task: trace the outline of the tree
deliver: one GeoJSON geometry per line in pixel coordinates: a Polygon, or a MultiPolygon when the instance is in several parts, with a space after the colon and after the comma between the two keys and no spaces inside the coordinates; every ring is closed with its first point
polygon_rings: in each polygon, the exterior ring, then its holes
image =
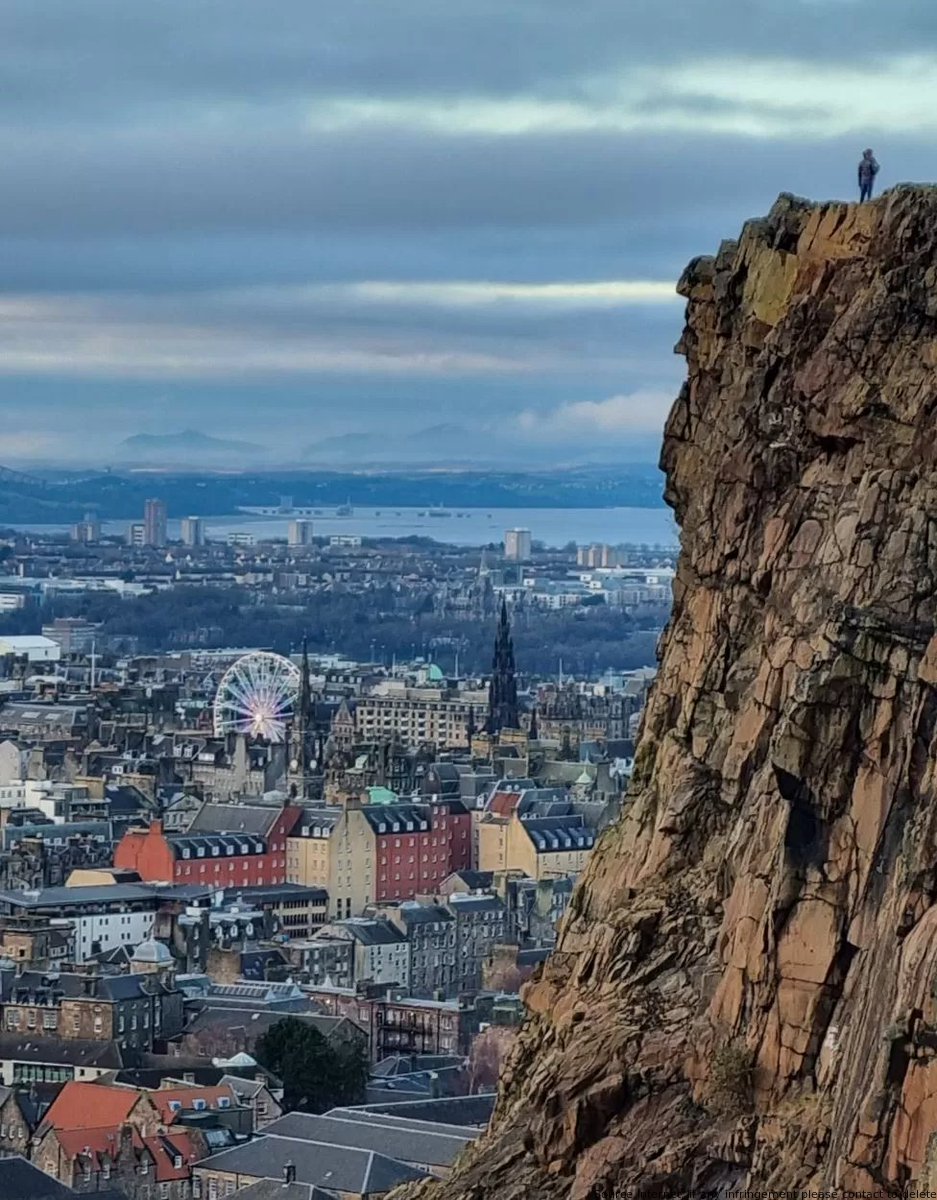
{"type": "Polygon", "coordinates": [[[494,1091],[497,1087],[504,1062],[513,1046],[517,1036],[517,1029],[492,1025],[480,1032],[473,1040],[469,1057],[470,1089],[472,1094],[494,1091]]]}
{"type": "Polygon", "coordinates": [[[330,1043],[311,1025],[295,1017],[286,1017],[272,1025],[258,1040],[255,1047],[255,1056],[260,1064],[278,1076],[284,1084],[284,1105],[285,1109],[319,1113],[333,1107],[363,1103],[368,1075],[368,1060],[364,1047],[356,1042],[330,1043]]]}

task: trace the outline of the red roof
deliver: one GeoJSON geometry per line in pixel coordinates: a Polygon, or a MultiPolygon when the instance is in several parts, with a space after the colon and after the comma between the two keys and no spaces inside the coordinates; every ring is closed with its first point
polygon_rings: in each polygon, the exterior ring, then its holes
{"type": "Polygon", "coordinates": [[[144,1143],[154,1158],[155,1164],[154,1172],[157,1182],[163,1182],[189,1178],[192,1163],[202,1156],[202,1150],[189,1130],[179,1129],[167,1134],[144,1138],[144,1143]],[[175,1163],[177,1158],[181,1158],[181,1165],[176,1168],[175,1163]]]}
{"type": "Polygon", "coordinates": [[[196,1099],[204,1101],[206,1108],[217,1109],[224,1107],[235,1107],[238,1103],[230,1084],[216,1086],[186,1086],[156,1090],[148,1093],[151,1100],[159,1111],[163,1124],[168,1125],[172,1124],[181,1109],[192,1110],[196,1099]],[[221,1099],[228,1100],[228,1105],[218,1104],[221,1099]],[[181,1107],[174,1107],[172,1102],[181,1107]]]}
{"type": "Polygon", "coordinates": [[[118,1087],[90,1082],[68,1081],[63,1087],[43,1118],[42,1129],[54,1127],[58,1130],[112,1129],[126,1121],[142,1094],[130,1087],[118,1087]]]}
{"type": "MultiPolygon", "coordinates": [[[[167,1182],[189,1178],[192,1163],[202,1156],[201,1144],[195,1140],[191,1131],[182,1129],[165,1134],[142,1138],[136,1127],[128,1126],[131,1131],[132,1146],[138,1156],[145,1146],[154,1163],[154,1176],[157,1182],[167,1182]],[[175,1166],[178,1158],[180,1165],[175,1166]]],[[[72,1160],[86,1156],[90,1157],[92,1170],[101,1170],[105,1154],[112,1163],[117,1159],[120,1146],[121,1126],[72,1130],[55,1129],[55,1135],[67,1159],[72,1160]]]]}
{"type": "MultiPolygon", "coordinates": [[[[55,1129],[55,1135],[67,1158],[71,1161],[81,1155],[88,1154],[93,1158],[93,1169],[99,1169],[101,1165],[101,1156],[106,1153],[111,1162],[116,1159],[120,1142],[120,1126],[115,1127],[85,1128],[78,1130],[69,1130],[55,1129]]],[[[143,1142],[137,1129],[132,1127],[132,1143],[136,1151],[143,1149],[143,1142]]]]}
{"type": "Polygon", "coordinates": [[[504,792],[494,792],[487,807],[490,812],[502,817],[509,817],[514,813],[521,798],[521,793],[516,791],[504,792]]]}

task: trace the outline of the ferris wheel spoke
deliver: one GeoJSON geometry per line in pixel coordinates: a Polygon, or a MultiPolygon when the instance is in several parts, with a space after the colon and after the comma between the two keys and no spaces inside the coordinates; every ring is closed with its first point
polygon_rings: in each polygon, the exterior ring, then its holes
{"type": "Polygon", "coordinates": [[[222,676],[218,686],[213,710],[216,733],[235,731],[251,734],[276,742],[283,741],[296,704],[300,682],[300,672],[290,660],[269,652],[252,652],[233,663],[222,676]]]}

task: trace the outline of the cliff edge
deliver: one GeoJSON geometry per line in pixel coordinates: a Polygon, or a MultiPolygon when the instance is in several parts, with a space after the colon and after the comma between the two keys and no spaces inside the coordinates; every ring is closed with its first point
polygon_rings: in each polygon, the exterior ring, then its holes
{"type": "Polygon", "coordinates": [[[591,1200],[616,1194],[683,1195],[737,1186],[868,1189],[937,1181],[937,504],[937,188],[901,187],[866,205],[814,205],[783,195],[766,219],[747,223],[739,240],[690,265],[678,286],[689,305],[681,344],[689,375],[667,423],[662,461],[683,540],[671,621],[663,640],[661,670],[645,717],[632,793],[621,820],[602,839],[577,890],[555,953],[524,994],[530,1014],[507,1070],[491,1130],[444,1181],[408,1193],[436,1200],[591,1200]]]}

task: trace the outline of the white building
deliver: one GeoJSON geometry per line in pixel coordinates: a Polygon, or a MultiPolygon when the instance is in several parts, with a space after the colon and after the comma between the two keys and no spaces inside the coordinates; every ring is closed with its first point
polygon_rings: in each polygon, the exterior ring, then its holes
{"type": "Polygon", "coordinates": [[[521,528],[514,528],[506,531],[504,537],[505,559],[518,562],[529,560],[531,556],[532,544],[531,530],[521,528]]]}
{"type": "Polygon", "coordinates": [[[0,635],[0,656],[7,655],[13,655],[17,657],[25,657],[29,663],[48,662],[59,662],[61,655],[61,648],[56,642],[47,637],[36,635],[16,635],[8,636],[0,635]]]}
{"type": "Polygon", "coordinates": [[[123,946],[131,950],[152,936],[157,903],[154,889],[138,884],[114,884],[98,886],[49,888],[38,891],[0,891],[0,911],[14,915],[40,915],[52,917],[56,923],[74,928],[75,962],[81,964],[96,954],[123,946]]]}
{"type": "Polygon", "coordinates": [[[301,519],[296,519],[289,522],[288,531],[288,546],[293,547],[307,547],[313,542],[313,526],[311,520],[301,519]]]}
{"type": "Polygon", "coordinates": [[[201,518],[193,516],[182,518],[180,529],[182,543],[188,547],[198,547],[204,545],[205,539],[203,522],[201,518]]]}

